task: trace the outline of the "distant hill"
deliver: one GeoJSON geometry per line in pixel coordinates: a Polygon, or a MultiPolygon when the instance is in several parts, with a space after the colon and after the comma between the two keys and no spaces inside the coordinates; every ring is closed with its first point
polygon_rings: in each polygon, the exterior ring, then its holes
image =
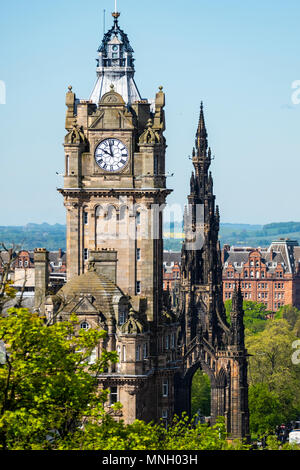
{"type": "Polygon", "coordinates": [[[31,250],[35,248],[42,248],[44,247],[51,251],[55,251],[61,248],[65,251],[66,245],[66,226],[58,224],[50,225],[46,223],[40,224],[29,223],[25,226],[0,226],[0,242],[5,244],[7,246],[11,246],[12,244],[20,246],[22,249],[31,250]]]}
{"type": "MultiPolygon", "coordinates": [[[[238,246],[265,247],[269,246],[274,239],[285,238],[300,240],[300,222],[283,222],[279,223],[273,223],[265,225],[235,224],[227,223],[221,224],[219,237],[222,246],[226,244],[238,246]]],[[[174,230],[173,236],[169,232],[165,232],[165,237],[164,248],[167,250],[172,250],[179,251],[181,248],[183,234],[174,230]]]]}
{"type": "MultiPolygon", "coordinates": [[[[269,245],[274,239],[285,238],[300,240],[300,222],[282,222],[263,225],[237,224],[226,223],[221,225],[220,230],[220,237],[221,247],[225,244],[238,246],[265,247],[269,245]]],[[[60,249],[66,250],[66,226],[58,224],[50,225],[46,223],[40,224],[31,223],[24,226],[0,226],[0,243],[4,243],[8,246],[14,244],[28,250],[44,247],[51,251],[60,249]]],[[[171,224],[165,224],[164,229],[164,249],[169,250],[180,251],[183,238],[182,227],[182,223],[176,222],[171,224]]]]}

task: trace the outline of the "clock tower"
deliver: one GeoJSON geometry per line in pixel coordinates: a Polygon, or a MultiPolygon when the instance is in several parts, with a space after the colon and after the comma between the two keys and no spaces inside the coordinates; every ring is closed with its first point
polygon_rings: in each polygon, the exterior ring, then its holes
{"type": "Polygon", "coordinates": [[[126,35],[118,25],[119,13],[113,13],[114,21],[113,27],[106,33],[98,52],[97,81],[89,100],[79,100],[70,86],[66,96],[67,113],[65,127],[68,132],[65,138],[65,165],[64,188],[58,190],[63,196],[67,214],[67,280],[86,271],[91,250],[117,250],[117,284],[129,297],[147,298],[147,318],[153,322],[161,305],[163,243],[162,245],[162,221],[161,208],[170,192],[166,187],[165,166],[165,118],[164,114],[165,96],[160,86],[154,101],[142,100],[134,81],[133,50],[126,35]]]}

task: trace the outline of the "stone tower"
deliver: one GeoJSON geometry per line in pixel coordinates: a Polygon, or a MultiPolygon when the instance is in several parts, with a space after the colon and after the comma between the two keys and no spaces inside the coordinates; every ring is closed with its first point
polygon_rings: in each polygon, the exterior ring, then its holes
{"type": "MultiPolygon", "coordinates": [[[[54,317],[59,308],[61,318],[67,318],[71,311],[76,312],[84,328],[100,326],[108,332],[106,349],[119,351],[120,363],[102,376],[100,381],[103,386],[111,388],[111,400],[120,400],[123,405],[123,418],[130,423],[136,418],[149,420],[162,418],[167,419],[173,414],[173,381],[177,326],[168,305],[164,300],[162,287],[163,253],[162,228],[162,206],[171,191],[166,188],[165,161],[166,142],[163,134],[165,129],[165,96],[160,86],[154,101],[142,99],[134,81],[133,50],[126,35],[119,25],[119,13],[115,12],[112,28],[105,34],[98,52],[97,80],[89,100],[79,100],[70,86],[66,96],[66,107],[65,168],[64,187],[58,190],[63,195],[67,216],[67,284],[48,305],[48,312],[54,317]],[[63,298],[67,304],[63,308],[63,298]]],[[[101,352],[100,345],[96,357],[101,352]]]]}
{"type": "Polygon", "coordinates": [[[237,285],[232,304],[231,325],[228,324],[222,299],[222,268],[220,247],[218,239],[219,225],[219,209],[215,205],[215,197],[213,193],[213,180],[209,169],[211,162],[211,151],[208,147],[207,136],[202,103],[196,138],[196,143],[192,156],[194,171],[191,177],[188,204],[185,213],[185,242],[182,249],[181,303],[181,315],[179,339],[182,353],[181,372],[176,376],[175,397],[175,409],[177,413],[190,410],[191,381],[196,370],[200,368],[210,377],[211,387],[211,415],[213,424],[218,416],[225,416],[228,433],[234,438],[244,437],[248,435],[248,396],[247,373],[247,352],[244,345],[244,332],[241,288],[237,285]]]}

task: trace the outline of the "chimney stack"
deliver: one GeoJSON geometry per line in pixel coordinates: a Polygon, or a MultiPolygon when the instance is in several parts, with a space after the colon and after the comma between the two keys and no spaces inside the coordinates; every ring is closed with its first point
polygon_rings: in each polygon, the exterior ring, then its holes
{"type": "Polygon", "coordinates": [[[107,250],[103,249],[101,250],[94,250],[90,251],[90,262],[94,263],[95,270],[99,275],[103,275],[115,284],[117,284],[117,251],[113,250],[107,250]]]}
{"type": "Polygon", "coordinates": [[[48,288],[49,276],[49,252],[44,248],[36,248],[34,251],[34,256],[35,278],[35,305],[34,303],[35,310],[43,314],[45,313],[45,301],[47,293],[48,288]]]}

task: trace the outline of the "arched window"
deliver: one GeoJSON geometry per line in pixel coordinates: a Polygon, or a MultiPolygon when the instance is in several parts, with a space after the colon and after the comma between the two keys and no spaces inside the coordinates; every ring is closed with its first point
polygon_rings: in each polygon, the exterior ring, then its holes
{"type": "Polygon", "coordinates": [[[84,221],[84,225],[88,225],[88,212],[86,211],[84,211],[83,215],[84,221]]]}

